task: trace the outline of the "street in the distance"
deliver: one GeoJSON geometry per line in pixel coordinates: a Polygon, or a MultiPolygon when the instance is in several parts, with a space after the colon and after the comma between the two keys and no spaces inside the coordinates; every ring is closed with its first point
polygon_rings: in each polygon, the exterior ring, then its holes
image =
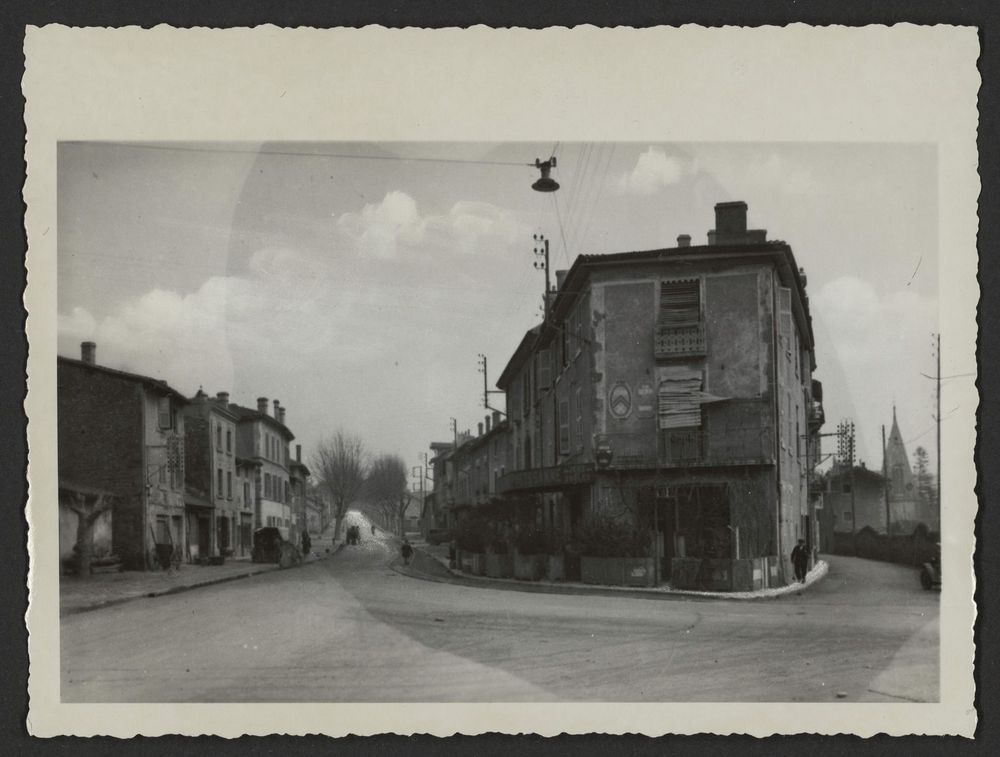
{"type": "Polygon", "coordinates": [[[656,599],[524,592],[424,580],[396,572],[398,541],[379,532],[323,561],[174,595],[133,601],[92,612],[65,616],[61,622],[62,698],[65,702],[468,701],[936,701],[938,694],[938,594],[922,591],[911,568],[848,557],[832,556],[828,576],[807,589],[778,599],[751,601],[679,598],[656,599]]]}

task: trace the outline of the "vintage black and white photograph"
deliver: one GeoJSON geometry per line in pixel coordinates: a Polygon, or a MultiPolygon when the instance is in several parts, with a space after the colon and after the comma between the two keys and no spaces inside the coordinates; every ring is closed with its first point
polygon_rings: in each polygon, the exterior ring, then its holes
{"type": "Polygon", "coordinates": [[[425,139],[61,138],[52,146],[55,211],[50,377],[55,437],[50,575],[57,575],[58,702],[62,704],[553,703],[943,704],[941,613],[970,601],[948,578],[941,545],[961,543],[975,499],[949,512],[947,459],[968,454],[955,430],[975,415],[975,363],[964,331],[949,329],[941,310],[957,296],[940,283],[958,253],[942,245],[942,151],[929,140],[845,140],[582,138],[545,129],[532,139],[425,139]]]}

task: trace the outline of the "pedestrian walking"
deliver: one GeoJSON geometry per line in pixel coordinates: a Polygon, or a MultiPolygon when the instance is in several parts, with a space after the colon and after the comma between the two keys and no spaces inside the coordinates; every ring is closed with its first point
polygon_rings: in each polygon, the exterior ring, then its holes
{"type": "Polygon", "coordinates": [[[302,535],[302,551],[304,556],[309,554],[311,550],[311,539],[307,530],[303,530],[302,535]]]}
{"type": "Polygon", "coordinates": [[[804,583],[806,578],[809,556],[804,539],[799,539],[797,544],[791,553],[791,559],[793,566],[796,580],[804,583]]]}
{"type": "Polygon", "coordinates": [[[403,543],[401,547],[401,553],[404,560],[404,565],[409,565],[413,554],[413,549],[408,540],[404,539],[403,543]]]}

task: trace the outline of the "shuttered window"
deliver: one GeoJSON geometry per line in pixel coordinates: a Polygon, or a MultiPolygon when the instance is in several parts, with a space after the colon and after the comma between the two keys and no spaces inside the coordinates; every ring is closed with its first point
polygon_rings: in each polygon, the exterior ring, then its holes
{"type": "Polygon", "coordinates": [[[158,425],[160,429],[169,429],[173,428],[172,417],[172,410],[170,397],[160,397],[158,400],[158,425]]]}
{"type": "Polygon", "coordinates": [[[548,390],[551,384],[551,369],[550,365],[551,353],[551,349],[542,349],[538,354],[538,362],[539,366],[538,379],[538,389],[540,393],[548,390]]]}
{"type": "Polygon", "coordinates": [[[700,281],[696,279],[665,281],[661,283],[658,321],[659,325],[668,327],[685,326],[696,324],[700,321],[700,281]]]}

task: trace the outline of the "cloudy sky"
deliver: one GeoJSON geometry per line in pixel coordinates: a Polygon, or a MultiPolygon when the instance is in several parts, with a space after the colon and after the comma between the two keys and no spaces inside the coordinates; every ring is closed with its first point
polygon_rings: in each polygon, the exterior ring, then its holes
{"type": "Polygon", "coordinates": [[[450,418],[472,430],[484,414],[476,354],[487,354],[491,385],[524,333],[539,320],[543,275],[532,267],[535,232],[551,239],[552,269],[565,268],[578,255],[670,247],[681,232],[704,244],[716,201],[745,200],[751,226],[791,244],[799,265],[806,269],[829,433],[841,418],[853,418],[859,430],[859,456],[871,466],[881,465],[880,424],[891,424],[893,402],[909,452],[921,444],[934,456],[933,383],[920,375],[934,373],[931,333],[938,329],[937,166],[933,146],[893,144],[378,144],[364,143],[168,144],[62,143],[58,163],[58,260],[59,354],[79,357],[79,341],[96,340],[100,364],[164,378],[183,393],[229,391],[238,404],[253,405],[258,396],[280,399],[306,460],[320,437],[340,428],[360,434],[373,451],[397,453],[414,466],[431,441],[451,439],[450,418]],[[556,149],[559,192],[545,196],[529,189],[538,172],[528,165],[556,149]]]}

